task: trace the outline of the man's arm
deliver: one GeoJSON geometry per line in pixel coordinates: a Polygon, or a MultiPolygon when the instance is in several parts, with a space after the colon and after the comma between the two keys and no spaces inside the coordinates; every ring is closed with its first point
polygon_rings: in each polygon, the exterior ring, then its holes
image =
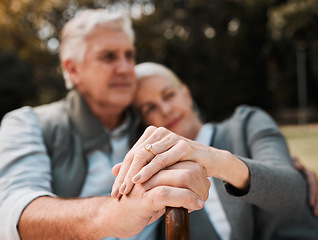
{"type": "Polygon", "coordinates": [[[0,239],[7,239],[12,240],[19,239],[19,235],[17,231],[17,224],[20,216],[24,208],[33,200],[41,196],[54,196],[51,187],[51,179],[50,160],[46,152],[45,146],[43,143],[41,130],[36,117],[30,107],[25,107],[7,114],[3,119],[0,130],[0,221],[0,239]]]}
{"type": "Polygon", "coordinates": [[[111,236],[122,238],[132,237],[142,231],[145,226],[153,222],[163,215],[166,206],[183,207],[192,210],[197,210],[203,207],[203,201],[200,199],[206,200],[208,196],[208,191],[210,184],[206,177],[205,171],[199,164],[188,162],[183,162],[170,167],[160,172],[144,184],[137,184],[129,194],[119,199],[108,197],[95,197],[83,199],[63,199],[48,197],[41,197],[36,199],[27,206],[21,216],[18,227],[21,239],[100,239],[111,236]]]}

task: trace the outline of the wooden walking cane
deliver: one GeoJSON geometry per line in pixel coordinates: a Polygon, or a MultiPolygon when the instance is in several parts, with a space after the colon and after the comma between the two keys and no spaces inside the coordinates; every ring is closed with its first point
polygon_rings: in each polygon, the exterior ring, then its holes
{"type": "Polygon", "coordinates": [[[184,208],[180,207],[181,208],[170,207],[166,207],[166,213],[165,218],[166,224],[165,222],[166,228],[166,240],[190,240],[190,234],[189,217],[188,210],[184,208]]]}

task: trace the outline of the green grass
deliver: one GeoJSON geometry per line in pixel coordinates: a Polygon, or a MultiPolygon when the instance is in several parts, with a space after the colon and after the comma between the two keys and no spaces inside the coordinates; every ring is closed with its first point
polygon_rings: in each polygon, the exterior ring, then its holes
{"type": "Polygon", "coordinates": [[[281,126],[282,131],[287,140],[288,145],[292,154],[298,157],[303,164],[310,169],[315,171],[318,175],[318,125],[309,125],[299,126],[281,126]]]}

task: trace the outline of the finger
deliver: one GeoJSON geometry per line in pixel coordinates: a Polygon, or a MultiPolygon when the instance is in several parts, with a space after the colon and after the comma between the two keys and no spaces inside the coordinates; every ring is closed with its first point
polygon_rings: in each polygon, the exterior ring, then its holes
{"type": "Polygon", "coordinates": [[[209,195],[209,190],[211,186],[211,182],[209,178],[207,178],[207,173],[205,168],[199,164],[191,161],[181,161],[165,169],[170,170],[178,170],[183,171],[183,169],[185,169],[189,170],[190,177],[185,177],[185,180],[182,180],[183,183],[190,184],[189,186],[191,186],[191,184],[196,183],[196,184],[193,188],[189,188],[193,191],[198,195],[201,196],[199,197],[205,201],[206,201],[209,195]]]}
{"type": "Polygon", "coordinates": [[[300,171],[303,170],[304,167],[303,166],[300,162],[298,158],[299,157],[293,156],[292,155],[292,159],[294,163],[295,168],[300,171]]]}
{"type": "Polygon", "coordinates": [[[123,194],[128,194],[134,184],[133,178],[139,170],[151,161],[152,161],[155,156],[161,152],[156,152],[156,150],[152,146],[154,142],[160,141],[160,139],[165,139],[166,135],[167,135],[172,132],[164,128],[158,128],[143,142],[135,149],[134,154],[133,160],[132,160],[128,170],[127,170],[123,185],[121,186],[119,191],[123,194]],[[146,149],[146,145],[150,145],[151,149],[146,149]]]}
{"type": "Polygon", "coordinates": [[[315,173],[305,168],[303,170],[307,180],[309,188],[309,192],[310,206],[314,206],[317,200],[318,189],[317,191],[317,189],[318,187],[316,175],[315,173]]]}
{"type": "Polygon", "coordinates": [[[116,177],[115,181],[113,185],[111,196],[117,198],[121,196],[119,190],[122,186],[125,179],[125,177],[130,167],[132,160],[133,160],[134,152],[138,149],[139,145],[143,143],[157,128],[153,126],[150,126],[145,130],[143,134],[139,139],[134,145],[131,150],[127,153],[123,161],[119,172],[116,177]]]}
{"type": "Polygon", "coordinates": [[[119,163],[115,165],[114,165],[112,169],[112,174],[115,176],[117,176],[120,170],[121,164],[123,163],[119,163]]]}
{"type": "MultiPolygon", "coordinates": [[[[151,147],[152,159],[148,160],[149,163],[155,157],[168,150],[173,146],[175,145],[177,140],[174,137],[173,139],[173,135],[177,136],[177,135],[170,132],[168,134],[160,140],[151,144],[151,147]]],[[[141,183],[139,180],[140,175],[135,175],[147,164],[143,164],[139,161],[134,161],[129,171],[129,176],[131,176],[134,183],[141,183]]],[[[153,142],[149,139],[148,138],[148,142],[153,142]]],[[[162,169],[166,167],[167,166],[163,166],[162,169]]],[[[155,173],[156,172],[152,173],[155,174],[155,173]]]]}
{"type": "Polygon", "coordinates": [[[188,149],[184,140],[180,140],[172,147],[168,150],[162,153],[157,155],[150,163],[142,168],[133,178],[133,180],[137,183],[141,183],[146,181],[152,177],[155,174],[161,170],[165,168],[174,164],[179,161],[185,160],[186,156],[188,155],[187,151],[188,149]]]}
{"type": "Polygon", "coordinates": [[[181,188],[188,189],[197,194],[202,200],[207,200],[209,192],[210,182],[207,178],[203,178],[199,180],[195,175],[192,170],[186,169],[173,169],[171,170],[162,170],[156,174],[150,179],[145,183],[145,188],[148,190],[158,186],[167,186],[181,188]]]}
{"type": "Polygon", "coordinates": [[[119,193],[120,187],[121,187],[123,183],[125,178],[125,174],[128,170],[129,166],[129,162],[131,162],[133,158],[133,157],[131,153],[132,152],[128,152],[124,160],[121,165],[120,169],[117,175],[112,188],[111,196],[117,198],[119,198],[121,195],[120,191],[119,193]],[[125,160],[125,165],[124,163],[125,160]]]}
{"type": "Polygon", "coordinates": [[[145,130],[141,137],[139,138],[132,148],[133,149],[139,146],[145,142],[158,128],[154,126],[148,126],[145,130]]]}
{"type": "Polygon", "coordinates": [[[167,206],[174,207],[183,207],[191,211],[200,209],[204,207],[204,202],[196,194],[191,191],[187,189],[170,187],[168,186],[160,186],[147,191],[144,195],[145,200],[152,211],[158,211],[163,209],[167,206]]]}
{"type": "Polygon", "coordinates": [[[128,194],[131,190],[134,184],[134,182],[132,180],[133,177],[139,170],[141,168],[147,164],[148,164],[148,162],[152,160],[155,156],[154,154],[148,151],[143,147],[141,148],[135,152],[133,159],[129,168],[127,171],[124,181],[119,191],[120,191],[121,194],[128,194]]]}

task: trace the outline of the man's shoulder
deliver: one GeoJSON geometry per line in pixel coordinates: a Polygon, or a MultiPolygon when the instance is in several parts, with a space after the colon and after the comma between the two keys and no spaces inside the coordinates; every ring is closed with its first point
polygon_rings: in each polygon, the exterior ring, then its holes
{"type": "Polygon", "coordinates": [[[68,128],[68,117],[66,109],[66,102],[65,100],[62,100],[48,104],[38,106],[33,108],[34,113],[37,117],[41,127],[44,132],[44,136],[46,133],[51,134],[51,133],[56,131],[56,128],[68,128]]]}
{"type": "Polygon", "coordinates": [[[1,121],[1,130],[8,127],[9,128],[13,126],[27,127],[30,128],[36,127],[38,124],[38,120],[35,113],[34,112],[32,107],[28,106],[25,106],[11,111],[5,114],[1,121]]]}
{"type": "Polygon", "coordinates": [[[62,100],[51,103],[42,105],[34,107],[33,108],[34,112],[39,115],[47,115],[52,116],[57,115],[57,116],[61,114],[62,113],[60,112],[65,110],[66,103],[65,100],[62,100]]]}

